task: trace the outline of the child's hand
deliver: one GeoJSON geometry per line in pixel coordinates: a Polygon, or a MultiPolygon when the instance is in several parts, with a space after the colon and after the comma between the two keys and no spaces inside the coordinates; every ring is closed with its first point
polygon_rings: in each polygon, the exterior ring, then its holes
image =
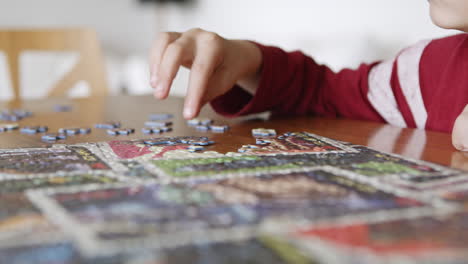
{"type": "Polygon", "coordinates": [[[153,46],[151,54],[151,86],[155,89],[154,94],[156,98],[163,99],[167,97],[172,83],[181,65],[191,69],[189,84],[184,106],[184,117],[188,120],[197,116],[202,106],[213,99],[225,93],[238,82],[242,83],[248,89],[255,89],[258,81],[257,74],[261,65],[262,57],[260,49],[254,44],[248,41],[234,40],[227,40],[214,33],[198,29],[193,29],[183,33],[173,32],[160,33],[153,46]]]}
{"type": "Polygon", "coordinates": [[[455,148],[462,151],[468,151],[468,104],[464,109],[462,113],[458,116],[454,124],[453,130],[452,133],[452,143],[455,148]]]}

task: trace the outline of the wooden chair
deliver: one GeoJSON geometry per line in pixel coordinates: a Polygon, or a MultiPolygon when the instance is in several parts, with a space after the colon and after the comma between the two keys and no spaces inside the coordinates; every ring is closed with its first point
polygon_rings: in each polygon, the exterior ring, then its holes
{"type": "Polygon", "coordinates": [[[108,89],[104,61],[96,34],[93,30],[85,29],[62,29],[40,30],[32,29],[34,30],[0,30],[0,49],[6,53],[9,66],[14,97],[14,101],[20,99],[20,81],[19,58],[22,52],[34,50],[47,51],[70,51],[79,52],[80,56],[78,61],[73,69],[63,76],[52,88],[47,95],[50,97],[65,97],[68,90],[72,88],[78,81],[86,81],[90,87],[90,96],[108,95],[108,89]]]}

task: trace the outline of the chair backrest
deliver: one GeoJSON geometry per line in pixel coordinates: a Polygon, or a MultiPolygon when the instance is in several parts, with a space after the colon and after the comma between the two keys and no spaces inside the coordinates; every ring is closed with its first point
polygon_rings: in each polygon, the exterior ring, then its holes
{"type": "Polygon", "coordinates": [[[74,68],[62,77],[52,88],[47,95],[51,97],[64,97],[69,89],[79,81],[86,81],[90,88],[90,95],[94,96],[107,95],[108,90],[105,67],[103,57],[97,36],[93,30],[85,29],[33,29],[31,30],[0,30],[0,50],[4,51],[7,56],[7,61],[9,65],[11,82],[13,90],[14,99],[20,99],[20,76],[19,59],[22,52],[27,51],[73,51],[79,53],[79,58],[74,68]]]}

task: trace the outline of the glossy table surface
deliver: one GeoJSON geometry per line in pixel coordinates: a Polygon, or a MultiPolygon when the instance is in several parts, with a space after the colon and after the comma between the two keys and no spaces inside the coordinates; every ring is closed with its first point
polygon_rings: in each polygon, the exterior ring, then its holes
{"type": "MultiPolygon", "coordinates": [[[[187,126],[181,114],[183,103],[183,98],[170,98],[163,101],[159,101],[148,95],[146,96],[123,96],[70,99],[61,99],[57,98],[26,101],[4,102],[0,104],[0,109],[15,109],[19,108],[32,111],[34,115],[19,122],[20,125],[45,125],[49,127],[49,131],[53,132],[63,127],[94,127],[95,123],[110,121],[120,121],[123,127],[136,128],[136,133],[129,136],[118,136],[117,139],[144,138],[152,137],[143,134],[141,130],[150,113],[174,113],[174,131],[162,135],[167,136],[183,136],[187,135],[208,136],[217,143],[208,149],[224,153],[237,150],[242,145],[255,143],[254,139],[251,135],[251,128],[273,128],[279,133],[299,131],[306,131],[334,139],[372,147],[381,151],[400,154],[406,157],[424,160],[461,169],[468,169],[468,156],[452,147],[450,134],[412,129],[400,128],[378,123],[354,120],[336,119],[317,117],[290,117],[267,119],[265,115],[228,119],[218,115],[207,105],[202,111],[200,117],[208,117],[214,119],[217,124],[229,124],[231,129],[225,133],[198,132],[194,128],[187,126]],[[72,112],[53,112],[56,104],[72,106],[72,112]]],[[[0,148],[17,148],[46,146],[47,144],[41,141],[40,135],[25,135],[15,131],[0,134],[0,148]]],[[[58,143],[68,144],[114,140],[116,137],[107,135],[105,130],[93,129],[92,134],[81,136],[72,136],[58,143]]]]}

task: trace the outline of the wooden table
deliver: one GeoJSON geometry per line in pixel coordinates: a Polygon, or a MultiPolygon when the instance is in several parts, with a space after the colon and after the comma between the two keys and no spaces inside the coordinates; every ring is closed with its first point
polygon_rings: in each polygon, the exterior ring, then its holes
{"type": "MultiPolygon", "coordinates": [[[[250,129],[262,127],[276,129],[279,134],[290,131],[306,131],[334,139],[372,147],[378,150],[400,154],[404,156],[433,162],[462,169],[468,169],[468,153],[466,156],[452,147],[450,134],[410,129],[404,129],[378,123],[352,120],[322,118],[318,117],[307,117],[279,118],[271,120],[260,119],[256,116],[232,119],[227,119],[214,113],[210,107],[205,107],[200,116],[213,118],[217,123],[228,124],[232,127],[227,133],[217,134],[197,131],[193,128],[187,126],[181,115],[183,103],[183,98],[170,98],[161,102],[149,96],[130,96],[100,97],[77,99],[48,99],[33,101],[21,101],[6,103],[0,103],[0,109],[11,108],[20,108],[32,111],[35,116],[21,121],[19,125],[47,125],[52,133],[62,127],[93,127],[96,123],[108,121],[120,121],[124,127],[136,128],[136,134],[129,136],[120,136],[116,137],[107,135],[105,130],[94,129],[90,135],[78,136],[70,136],[66,141],[60,141],[66,144],[105,141],[116,139],[143,138],[151,137],[140,132],[144,122],[148,120],[148,114],[165,112],[174,114],[174,132],[164,134],[170,136],[195,135],[202,136],[209,136],[217,143],[209,149],[221,152],[235,151],[242,145],[255,143],[250,129]],[[55,113],[53,109],[56,104],[71,105],[74,109],[70,112],[55,113]]],[[[15,131],[0,134],[0,148],[40,147],[48,145],[40,141],[40,135],[24,135],[15,131]]]]}

